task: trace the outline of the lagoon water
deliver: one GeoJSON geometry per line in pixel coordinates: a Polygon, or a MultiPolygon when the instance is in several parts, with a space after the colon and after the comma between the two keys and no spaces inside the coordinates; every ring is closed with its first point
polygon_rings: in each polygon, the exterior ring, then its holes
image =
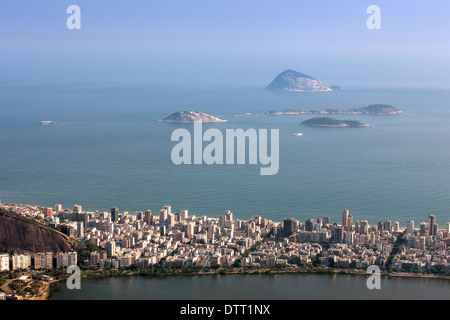
{"type": "Polygon", "coordinates": [[[366,285],[366,276],[301,274],[279,274],[277,275],[231,275],[180,276],[164,278],[133,277],[123,278],[91,279],[81,280],[81,290],[69,290],[64,282],[58,283],[51,295],[51,300],[198,300],[338,300],[345,300],[349,299],[366,300],[375,299],[379,300],[400,299],[405,300],[450,299],[450,284],[449,280],[423,279],[391,278],[382,277],[380,281],[380,289],[368,289],[366,285]]]}

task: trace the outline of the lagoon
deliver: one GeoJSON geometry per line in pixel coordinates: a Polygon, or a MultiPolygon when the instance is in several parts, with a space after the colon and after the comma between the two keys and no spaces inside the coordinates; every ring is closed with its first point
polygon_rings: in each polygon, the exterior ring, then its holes
{"type": "Polygon", "coordinates": [[[381,289],[368,289],[366,285],[367,277],[360,275],[299,274],[255,274],[247,275],[239,274],[237,275],[211,275],[177,276],[164,278],[144,277],[123,277],[100,279],[81,279],[81,290],[69,290],[64,282],[58,283],[51,294],[50,299],[55,300],[198,300],[353,300],[389,300],[393,299],[412,300],[450,300],[450,280],[429,279],[381,277],[381,289]]]}

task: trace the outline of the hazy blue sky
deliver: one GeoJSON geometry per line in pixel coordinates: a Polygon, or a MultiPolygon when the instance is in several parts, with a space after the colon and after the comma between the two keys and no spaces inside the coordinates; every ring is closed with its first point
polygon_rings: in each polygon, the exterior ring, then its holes
{"type": "Polygon", "coordinates": [[[0,0],[0,83],[102,82],[141,83],[201,83],[265,85],[278,73],[288,68],[309,74],[329,84],[340,84],[346,86],[428,86],[450,87],[450,2],[446,0],[386,0],[305,1],[299,0],[158,0],[107,1],[99,0],[16,0],[12,1],[0,0]],[[367,8],[371,3],[381,7],[381,30],[370,30],[366,28],[367,8]],[[67,30],[67,6],[75,4],[81,8],[81,30],[67,30]]]}

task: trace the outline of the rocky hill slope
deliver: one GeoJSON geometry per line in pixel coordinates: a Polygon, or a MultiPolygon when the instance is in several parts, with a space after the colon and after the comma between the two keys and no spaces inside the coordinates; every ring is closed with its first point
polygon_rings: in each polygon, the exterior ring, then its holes
{"type": "Polygon", "coordinates": [[[50,227],[41,224],[34,220],[0,209],[0,248],[16,252],[62,252],[77,251],[84,248],[83,244],[50,227]]]}

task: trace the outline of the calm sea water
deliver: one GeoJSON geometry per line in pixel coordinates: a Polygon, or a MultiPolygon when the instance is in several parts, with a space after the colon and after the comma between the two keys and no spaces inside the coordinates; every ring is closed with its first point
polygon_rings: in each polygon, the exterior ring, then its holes
{"type": "Polygon", "coordinates": [[[362,276],[338,275],[319,275],[284,274],[280,275],[238,275],[216,276],[203,276],[156,278],[135,277],[127,278],[111,278],[98,280],[90,279],[81,281],[81,290],[69,290],[64,282],[59,283],[51,295],[51,300],[113,300],[117,299],[124,300],[240,300],[303,300],[312,299],[316,300],[353,299],[361,300],[378,299],[399,299],[410,300],[443,299],[448,300],[450,296],[450,282],[431,279],[381,278],[380,290],[369,290],[366,285],[366,277],[362,276]]]}
{"type": "Polygon", "coordinates": [[[1,131],[0,138],[0,198],[2,202],[26,203],[50,206],[60,203],[69,208],[74,204],[81,204],[85,210],[108,210],[113,206],[132,212],[149,208],[157,212],[163,205],[170,204],[174,210],[188,209],[191,214],[217,217],[229,208],[237,217],[245,219],[257,214],[278,221],[288,216],[301,220],[328,215],[337,222],[343,209],[349,209],[355,219],[368,219],[371,224],[388,219],[404,225],[407,219],[415,219],[417,224],[433,212],[443,227],[450,218],[450,90],[382,89],[374,90],[350,89],[338,92],[283,94],[267,92],[259,88],[175,88],[135,86],[73,86],[0,86],[1,131]],[[167,124],[158,121],[174,112],[190,109],[204,111],[226,118],[230,122],[204,125],[204,129],[214,127],[223,130],[230,128],[280,129],[280,169],[276,176],[263,176],[259,174],[260,165],[173,165],[169,154],[175,143],[170,141],[172,130],[182,127],[191,129],[192,125],[167,124]],[[366,106],[375,103],[387,103],[404,110],[405,114],[393,116],[336,116],[359,120],[374,126],[370,128],[316,128],[300,127],[298,123],[312,116],[308,115],[288,116],[266,116],[264,112],[289,108],[307,109],[320,108],[345,108],[366,106]],[[60,121],[58,126],[42,126],[41,120],[60,121]],[[256,116],[234,117],[235,113],[255,112],[256,116]],[[300,138],[291,135],[298,131],[304,132],[300,138]]]}
{"type": "MultiPolygon", "coordinates": [[[[366,90],[358,89],[327,93],[277,94],[254,88],[191,88],[84,86],[0,86],[1,129],[0,134],[0,199],[4,202],[35,204],[49,206],[59,203],[68,208],[80,203],[85,210],[109,210],[113,205],[127,211],[151,209],[156,212],[164,205],[171,204],[174,210],[188,209],[191,214],[217,217],[228,209],[233,211],[236,217],[245,219],[258,214],[278,222],[288,215],[301,220],[329,215],[334,221],[339,221],[342,209],[349,209],[355,219],[368,219],[371,224],[389,219],[404,226],[407,219],[414,219],[418,223],[434,213],[442,227],[450,218],[450,91],[412,89],[366,90]],[[207,112],[229,119],[228,123],[204,124],[204,128],[280,129],[280,167],[277,176],[260,176],[260,165],[192,165],[176,166],[171,162],[170,153],[175,143],[170,141],[172,130],[182,127],[192,129],[192,125],[167,124],[158,121],[174,112],[191,109],[207,112]],[[405,114],[393,116],[336,116],[359,120],[374,126],[370,128],[316,128],[300,127],[298,123],[312,116],[265,116],[264,112],[289,108],[307,109],[320,108],[348,108],[365,106],[374,103],[391,104],[404,110],[405,114]],[[41,120],[60,121],[58,126],[42,126],[41,120]],[[235,118],[235,113],[253,112],[259,115],[235,118]],[[298,131],[304,132],[300,138],[291,135],[298,131]]],[[[311,299],[391,298],[432,299],[448,298],[449,286],[447,281],[396,279],[383,279],[383,290],[377,292],[366,289],[364,277],[307,275],[241,276],[220,277],[181,277],[162,279],[139,278],[127,279],[84,280],[82,291],[69,291],[63,286],[54,294],[53,299],[206,299],[259,299],[311,299]]]]}

